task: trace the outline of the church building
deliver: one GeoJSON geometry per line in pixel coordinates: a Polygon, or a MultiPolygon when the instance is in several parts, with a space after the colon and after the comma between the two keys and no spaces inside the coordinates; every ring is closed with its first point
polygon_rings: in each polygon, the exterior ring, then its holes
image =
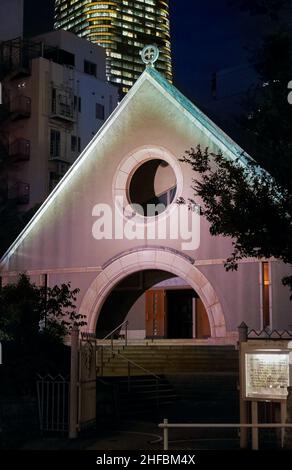
{"type": "Polygon", "coordinates": [[[276,260],[246,259],[239,261],[238,271],[226,272],[224,264],[232,249],[232,239],[210,236],[208,223],[201,214],[197,205],[191,209],[177,203],[178,198],[193,198],[192,180],[195,176],[190,166],[180,161],[186,151],[199,145],[233,160],[243,155],[243,150],[171,84],[150,64],[79,157],[3,257],[0,266],[2,284],[14,282],[19,274],[25,272],[38,286],[46,282],[51,286],[71,281],[72,288],[80,288],[77,304],[78,311],[86,317],[87,325],[84,329],[102,338],[127,319],[129,340],[163,339],[216,344],[234,344],[237,339],[237,328],[243,320],[251,328],[260,329],[266,328],[287,329],[291,323],[289,292],[281,283],[282,277],[291,273],[291,268],[276,260]]]}

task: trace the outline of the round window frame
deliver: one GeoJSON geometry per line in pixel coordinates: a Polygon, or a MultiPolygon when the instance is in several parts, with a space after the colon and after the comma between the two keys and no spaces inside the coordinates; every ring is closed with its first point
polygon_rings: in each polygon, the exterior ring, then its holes
{"type": "Polygon", "coordinates": [[[135,223],[145,225],[160,221],[168,217],[174,212],[178,210],[177,199],[182,196],[183,188],[183,175],[177,158],[166,148],[154,146],[144,146],[134,150],[125,156],[118,168],[113,181],[113,185],[112,189],[115,208],[126,221],[130,220],[135,223]],[[172,201],[163,212],[154,216],[145,216],[135,211],[131,206],[131,202],[129,196],[129,190],[131,179],[139,167],[149,160],[162,160],[169,164],[176,178],[176,193],[172,201]]]}

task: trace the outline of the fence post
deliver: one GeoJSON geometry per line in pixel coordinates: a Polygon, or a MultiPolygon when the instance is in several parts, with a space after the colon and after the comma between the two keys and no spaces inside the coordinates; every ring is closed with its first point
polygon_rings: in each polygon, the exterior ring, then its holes
{"type": "MultiPolygon", "coordinates": [[[[288,424],[292,424],[292,386],[288,386],[288,394],[286,404],[287,409],[286,414],[286,423],[288,424]]],[[[292,428],[286,428],[285,430],[284,443],[284,448],[287,449],[292,449],[292,428]]]]}
{"type": "MultiPolygon", "coordinates": [[[[242,343],[246,343],[248,338],[248,327],[243,321],[238,328],[239,342],[239,391],[240,397],[239,395],[240,413],[240,424],[247,424],[248,418],[247,403],[242,397],[244,383],[243,385],[243,358],[242,343]]],[[[248,447],[248,432],[247,428],[240,428],[240,448],[244,449],[248,447]]]]}
{"type": "MultiPolygon", "coordinates": [[[[256,427],[252,427],[252,450],[258,450],[259,448],[259,431],[258,427],[254,426],[256,427]]],[[[253,425],[257,425],[258,423],[258,402],[254,400],[253,400],[251,404],[252,412],[252,423],[253,425]]]]}
{"type": "Polygon", "coordinates": [[[77,429],[78,419],[77,421],[78,413],[78,351],[79,331],[78,326],[73,326],[71,333],[71,356],[70,379],[70,397],[69,404],[70,402],[69,419],[69,438],[73,439],[77,438],[77,429]]]}
{"type": "Polygon", "coordinates": [[[131,383],[131,367],[130,362],[127,363],[128,373],[128,392],[130,392],[131,386],[130,381],[131,383]]]}
{"type": "Polygon", "coordinates": [[[248,326],[244,323],[246,322],[242,322],[239,326],[238,328],[239,340],[239,344],[243,342],[247,342],[248,336],[248,326]]]}
{"type": "MultiPolygon", "coordinates": [[[[163,429],[164,441],[163,439],[164,450],[168,451],[169,449],[168,435],[168,431],[169,431],[167,427],[164,427],[163,429]]],[[[164,419],[163,423],[167,425],[168,423],[168,419],[164,419]]]]}

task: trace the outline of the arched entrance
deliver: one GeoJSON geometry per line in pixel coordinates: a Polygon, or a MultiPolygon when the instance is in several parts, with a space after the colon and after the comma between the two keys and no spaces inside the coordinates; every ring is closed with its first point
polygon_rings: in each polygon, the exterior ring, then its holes
{"type": "Polygon", "coordinates": [[[138,271],[151,269],[165,271],[173,274],[185,280],[196,292],[202,301],[206,310],[210,324],[211,336],[215,338],[226,336],[226,326],[222,308],[216,293],[212,285],[193,263],[191,259],[176,251],[170,249],[160,248],[150,248],[144,247],[140,249],[122,254],[108,262],[94,280],[84,296],[80,308],[80,313],[87,316],[87,325],[86,329],[91,332],[95,332],[97,320],[100,314],[102,306],[109,294],[120,281],[129,275],[138,271]]]}
{"type": "MultiPolygon", "coordinates": [[[[167,271],[149,270],[141,270],[129,275],[117,284],[107,297],[101,309],[96,328],[96,334],[97,338],[103,338],[113,330],[127,320],[127,337],[134,340],[149,339],[208,339],[211,335],[210,326],[208,316],[201,300],[196,293],[186,281],[167,271]]],[[[122,328],[121,335],[125,334],[122,328]]]]}

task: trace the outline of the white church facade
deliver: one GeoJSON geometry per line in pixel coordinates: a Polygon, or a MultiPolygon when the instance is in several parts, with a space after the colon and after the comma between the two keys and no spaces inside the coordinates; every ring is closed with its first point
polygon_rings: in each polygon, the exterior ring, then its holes
{"type": "Polygon", "coordinates": [[[87,324],[85,329],[102,337],[128,319],[129,338],[138,339],[150,338],[193,339],[223,343],[235,342],[237,335],[237,328],[243,320],[250,328],[261,329],[265,327],[287,329],[291,324],[289,290],[281,284],[282,277],[291,273],[291,268],[276,260],[245,259],[239,262],[238,271],[226,272],[224,264],[232,249],[232,239],[210,236],[208,222],[195,210],[187,212],[176,203],[180,196],[187,200],[193,196],[192,184],[193,172],[189,166],[179,160],[187,150],[198,145],[233,159],[242,154],[243,150],[152,67],[148,66],[136,83],[42,206],[1,260],[0,273],[3,283],[14,282],[20,273],[26,272],[35,284],[43,284],[45,276],[50,286],[70,281],[72,286],[80,289],[77,306],[79,312],[86,316],[87,324]],[[166,206],[155,214],[146,216],[138,209],[150,203],[162,203],[166,206]]]}

